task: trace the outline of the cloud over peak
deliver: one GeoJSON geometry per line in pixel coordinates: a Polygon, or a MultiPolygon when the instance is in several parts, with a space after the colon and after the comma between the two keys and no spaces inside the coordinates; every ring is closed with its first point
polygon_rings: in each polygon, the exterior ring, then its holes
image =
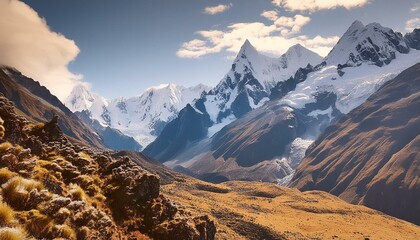
{"type": "Polygon", "coordinates": [[[0,64],[15,67],[24,74],[38,81],[49,89],[54,94],[63,100],[76,84],[80,82],[81,76],[70,72],[68,68],[68,64],[75,59],[80,51],[75,42],[58,33],[51,31],[44,20],[30,7],[21,1],[9,0],[0,0],[0,64]]]}
{"type": "Polygon", "coordinates": [[[208,54],[217,53],[224,51],[233,54],[237,53],[245,40],[249,39],[258,50],[264,52],[278,55],[282,54],[291,46],[299,43],[321,55],[325,56],[339,39],[338,36],[323,37],[318,35],[312,38],[305,35],[301,34],[301,28],[309,23],[311,19],[309,17],[298,14],[292,17],[281,16],[275,11],[264,11],[261,16],[271,21],[271,24],[267,25],[261,22],[250,22],[234,23],[229,25],[223,30],[207,30],[195,32],[200,37],[181,44],[181,48],[177,51],[177,56],[181,58],[199,58],[208,54]]]}
{"type": "Polygon", "coordinates": [[[206,7],[203,12],[206,14],[213,15],[215,15],[224,12],[232,7],[232,3],[228,4],[222,4],[214,6],[206,7]]]}
{"type": "Polygon", "coordinates": [[[359,7],[366,5],[370,0],[298,0],[300,1],[294,0],[272,0],[272,3],[278,7],[282,7],[290,11],[306,11],[313,12],[321,10],[335,9],[341,7],[348,9],[359,7]]]}

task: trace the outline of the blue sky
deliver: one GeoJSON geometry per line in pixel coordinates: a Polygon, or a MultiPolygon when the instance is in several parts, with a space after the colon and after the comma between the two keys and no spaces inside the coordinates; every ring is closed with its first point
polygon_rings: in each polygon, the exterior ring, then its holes
{"type": "Polygon", "coordinates": [[[326,53],[355,19],[361,20],[364,24],[375,22],[405,33],[408,20],[413,27],[419,27],[419,2],[415,0],[372,0],[336,1],[342,4],[323,6],[321,1],[304,0],[307,4],[295,5],[293,0],[240,0],[224,1],[202,0],[126,0],[122,1],[100,0],[61,1],[53,0],[23,0],[45,20],[51,31],[62,34],[66,39],[73,40],[79,51],[72,49],[72,55],[77,54],[67,67],[73,78],[77,78],[90,83],[93,91],[108,98],[123,96],[127,97],[141,94],[144,89],[151,86],[170,82],[186,86],[202,83],[212,86],[216,85],[228,70],[237,50],[245,39],[249,38],[256,48],[270,55],[278,56],[294,43],[301,42],[307,47],[322,54],[326,53]],[[226,10],[212,15],[203,11],[207,7],[213,7],[221,4],[226,6],[213,9],[213,13],[226,10]]]}

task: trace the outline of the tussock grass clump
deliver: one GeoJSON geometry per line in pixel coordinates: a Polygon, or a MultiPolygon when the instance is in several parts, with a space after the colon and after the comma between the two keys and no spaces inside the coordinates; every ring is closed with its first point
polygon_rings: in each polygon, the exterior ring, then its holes
{"type": "Polygon", "coordinates": [[[1,227],[10,226],[13,224],[14,220],[14,210],[8,205],[6,203],[0,202],[0,225],[1,227]]]}
{"type": "Polygon", "coordinates": [[[79,157],[81,157],[87,160],[92,161],[93,160],[90,155],[84,152],[80,152],[78,153],[79,157]]]}
{"type": "Polygon", "coordinates": [[[82,239],[86,239],[89,235],[90,231],[88,227],[84,226],[80,228],[78,232],[78,237],[80,237],[82,239]]]}
{"type": "Polygon", "coordinates": [[[2,185],[2,191],[4,199],[7,203],[16,208],[21,209],[25,209],[27,201],[29,196],[29,192],[35,189],[39,191],[43,189],[43,187],[41,183],[37,181],[24,178],[17,176],[11,179],[2,185]]]}
{"type": "Polygon", "coordinates": [[[55,222],[59,224],[63,224],[71,215],[71,214],[70,210],[64,207],[62,208],[60,208],[54,216],[55,222]]]}
{"type": "Polygon", "coordinates": [[[11,171],[7,168],[1,168],[0,171],[0,185],[5,183],[11,179],[12,178],[18,175],[16,173],[11,171]]]}
{"type": "Polygon", "coordinates": [[[24,230],[17,228],[12,228],[6,227],[4,228],[0,228],[0,239],[3,240],[23,240],[27,239],[26,236],[26,234],[24,230]]]}
{"type": "Polygon", "coordinates": [[[33,132],[41,129],[46,125],[43,123],[28,123],[27,125],[23,127],[22,131],[33,132]]]}
{"type": "Polygon", "coordinates": [[[85,201],[86,197],[86,193],[84,191],[80,186],[73,184],[71,184],[70,196],[75,200],[85,201]]]}
{"type": "Polygon", "coordinates": [[[28,214],[25,226],[26,231],[32,235],[39,238],[44,238],[52,235],[52,231],[54,226],[53,220],[47,216],[42,214],[37,210],[31,210],[28,214]]]}
{"type": "Polygon", "coordinates": [[[76,235],[74,230],[70,227],[66,225],[57,225],[55,226],[54,227],[54,234],[56,238],[71,239],[71,240],[76,239],[76,235]]]}
{"type": "Polygon", "coordinates": [[[92,184],[94,180],[89,176],[85,175],[81,175],[77,177],[73,180],[76,182],[81,186],[85,188],[86,188],[92,184]]]}
{"type": "Polygon", "coordinates": [[[6,152],[11,148],[13,148],[13,144],[12,144],[9,142],[3,142],[5,143],[1,143],[0,146],[0,153],[4,153],[6,152]]]}

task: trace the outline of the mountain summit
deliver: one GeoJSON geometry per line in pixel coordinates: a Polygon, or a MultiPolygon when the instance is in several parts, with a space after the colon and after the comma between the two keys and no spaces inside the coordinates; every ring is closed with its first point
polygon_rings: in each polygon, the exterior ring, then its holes
{"type": "Polygon", "coordinates": [[[274,58],[266,56],[258,52],[247,39],[241,48],[229,71],[218,85],[202,96],[191,104],[192,108],[185,108],[182,115],[178,114],[178,118],[174,119],[172,124],[168,125],[157,140],[146,148],[144,152],[154,157],[159,156],[161,161],[168,160],[185,147],[191,142],[210,137],[228,124],[237,119],[242,117],[249,112],[260,107],[268,101],[272,90],[279,82],[283,82],[294,76],[298,70],[309,65],[315,66],[322,61],[322,57],[300,45],[293,46],[284,54],[278,58],[274,58]],[[197,134],[186,134],[181,132],[186,130],[186,121],[189,126],[194,126],[194,130],[197,134]],[[179,133],[168,141],[164,138],[173,133],[179,133]],[[191,120],[186,116],[193,116],[191,120]],[[195,111],[195,114],[190,111],[195,111]]]}
{"type": "Polygon", "coordinates": [[[352,22],[352,24],[340,39],[336,46],[331,51],[325,59],[327,65],[335,65],[339,64],[352,66],[359,65],[364,62],[381,66],[388,64],[395,58],[397,53],[408,53],[410,49],[401,33],[395,32],[391,29],[382,26],[378,23],[371,23],[365,26],[359,21],[352,22]]]}

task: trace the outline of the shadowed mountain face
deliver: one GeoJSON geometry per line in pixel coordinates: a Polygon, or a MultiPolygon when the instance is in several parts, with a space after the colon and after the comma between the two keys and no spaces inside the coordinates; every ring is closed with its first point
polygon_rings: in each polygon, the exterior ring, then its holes
{"type": "Polygon", "coordinates": [[[282,155],[285,151],[285,147],[293,141],[298,136],[304,132],[301,122],[304,117],[300,114],[289,107],[276,104],[267,104],[267,105],[248,114],[244,117],[225,127],[214,136],[212,140],[213,157],[218,158],[222,156],[224,159],[235,158],[238,165],[244,167],[249,167],[259,163],[265,160],[269,160],[282,155]]]}
{"type": "Polygon", "coordinates": [[[86,125],[74,114],[66,107],[53,95],[44,87],[37,82],[31,79],[26,77],[17,71],[9,68],[2,67],[0,70],[0,91],[3,95],[14,103],[17,109],[27,117],[35,121],[42,122],[48,121],[53,118],[54,114],[58,116],[58,123],[60,127],[65,134],[73,139],[82,143],[98,147],[105,148],[100,137],[95,134],[93,129],[86,125]]]}
{"type": "Polygon", "coordinates": [[[167,125],[162,132],[158,139],[149,145],[143,152],[147,155],[152,156],[162,162],[166,161],[183,149],[190,143],[201,139],[208,134],[207,130],[210,123],[209,115],[198,114],[189,103],[180,113],[178,117],[167,125]]]}
{"type": "Polygon", "coordinates": [[[406,70],[383,86],[364,103],[349,113],[334,125],[328,128],[308,150],[303,161],[298,167],[290,185],[303,190],[324,190],[340,197],[351,203],[362,204],[389,214],[415,223],[420,224],[420,131],[420,62],[406,70]]]}
{"type": "Polygon", "coordinates": [[[89,116],[89,112],[85,110],[81,112],[75,112],[76,115],[86,124],[91,127],[100,135],[103,140],[104,144],[108,147],[114,150],[125,150],[140,151],[142,147],[135,139],[124,134],[120,131],[116,129],[106,126],[101,125],[98,121],[90,118],[89,116]]]}

